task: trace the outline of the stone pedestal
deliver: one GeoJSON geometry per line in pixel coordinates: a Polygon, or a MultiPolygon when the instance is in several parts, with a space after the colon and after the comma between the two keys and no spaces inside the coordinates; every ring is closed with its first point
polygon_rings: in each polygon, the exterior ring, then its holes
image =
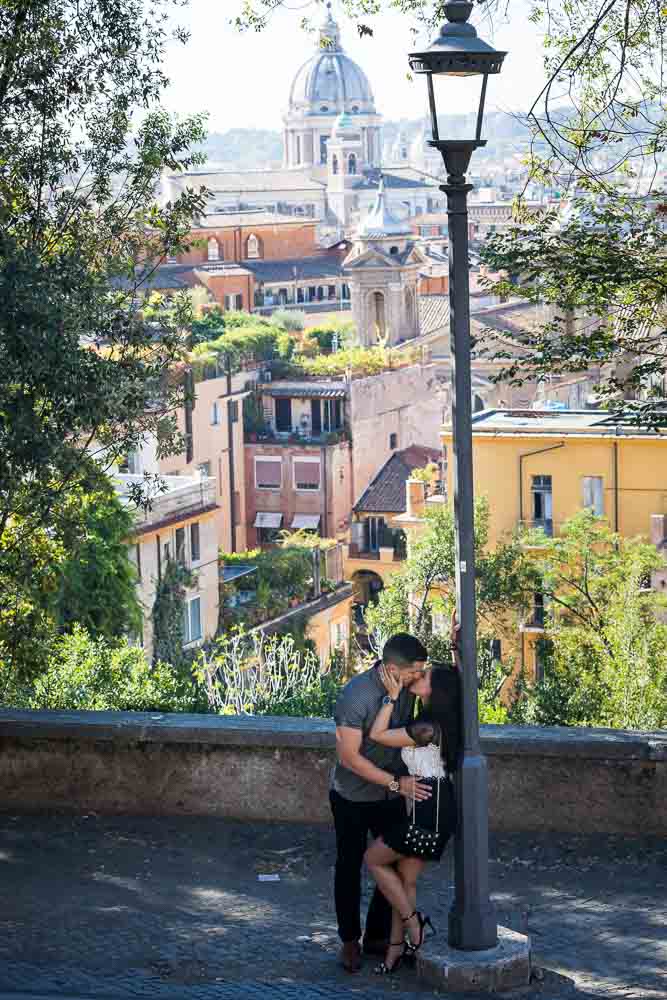
{"type": "Polygon", "coordinates": [[[420,981],[445,992],[461,993],[480,992],[500,992],[520,988],[529,984],[531,968],[530,955],[530,937],[504,927],[498,927],[498,945],[492,949],[474,952],[462,951],[449,947],[445,941],[439,938],[427,942],[417,958],[417,974],[420,981]]]}

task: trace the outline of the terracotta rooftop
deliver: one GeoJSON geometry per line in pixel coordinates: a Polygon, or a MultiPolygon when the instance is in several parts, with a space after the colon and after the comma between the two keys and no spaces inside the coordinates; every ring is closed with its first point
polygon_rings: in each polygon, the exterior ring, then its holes
{"type": "Polygon", "coordinates": [[[415,468],[422,468],[431,462],[437,462],[441,457],[440,450],[413,445],[403,450],[395,452],[388,460],[367,488],[354,508],[354,513],[403,513],[406,509],[406,483],[415,468]]]}

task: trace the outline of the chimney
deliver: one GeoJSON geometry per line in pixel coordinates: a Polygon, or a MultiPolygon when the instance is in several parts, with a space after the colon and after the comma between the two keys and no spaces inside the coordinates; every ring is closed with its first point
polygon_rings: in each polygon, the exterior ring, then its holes
{"type": "Polygon", "coordinates": [[[409,517],[422,517],[424,513],[425,502],[426,498],[426,483],[420,480],[414,479],[408,479],[406,483],[406,512],[409,517]]]}

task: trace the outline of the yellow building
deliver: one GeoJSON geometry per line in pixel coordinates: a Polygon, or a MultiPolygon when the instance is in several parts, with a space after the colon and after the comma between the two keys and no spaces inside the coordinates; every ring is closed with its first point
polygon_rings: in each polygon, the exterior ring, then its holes
{"type": "MultiPolygon", "coordinates": [[[[606,518],[611,528],[625,536],[650,536],[652,515],[667,513],[667,434],[643,429],[626,422],[616,420],[604,411],[535,410],[489,410],[473,415],[473,454],[475,494],[488,497],[490,509],[489,543],[492,547],[498,540],[509,537],[521,527],[540,527],[549,535],[558,534],[561,525],[583,507],[592,507],[595,513],[606,518]]],[[[522,625],[521,659],[527,670],[540,670],[536,647],[542,631],[543,608],[538,594],[533,616],[522,625]]],[[[443,428],[442,439],[446,454],[451,457],[452,428],[443,428]]],[[[448,461],[447,490],[451,497],[453,465],[448,461]]]]}

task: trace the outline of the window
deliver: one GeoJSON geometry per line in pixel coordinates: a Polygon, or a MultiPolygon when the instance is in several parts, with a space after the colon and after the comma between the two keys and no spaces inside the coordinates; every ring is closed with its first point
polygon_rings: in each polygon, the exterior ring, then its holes
{"type": "Polygon", "coordinates": [[[320,164],[325,165],[327,162],[328,158],[327,154],[328,136],[320,136],[320,164]]]}
{"type": "Polygon", "coordinates": [[[328,106],[324,105],[320,108],[321,113],[327,113],[328,111],[328,106]]]}
{"type": "Polygon", "coordinates": [[[310,458],[300,457],[293,460],[293,473],[294,487],[296,490],[315,491],[320,489],[320,458],[310,458]]]}
{"type": "Polygon", "coordinates": [[[211,463],[212,462],[208,461],[200,464],[199,463],[198,470],[202,478],[209,478],[211,475],[211,463]]]}
{"type": "Polygon", "coordinates": [[[258,259],[261,255],[261,251],[260,242],[257,236],[252,234],[247,238],[246,249],[246,257],[249,259],[258,259]]]}
{"type": "Polygon", "coordinates": [[[353,153],[348,156],[348,173],[352,175],[357,174],[357,162],[356,155],[353,153]]]}
{"type": "Polygon", "coordinates": [[[339,168],[338,163],[338,157],[335,155],[333,155],[332,160],[332,170],[333,174],[337,175],[338,173],[339,168]]]}
{"type": "Polygon", "coordinates": [[[284,433],[288,433],[292,431],[292,399],[288,397],[286,398],[276,398],[275,403],[275,411],[276,431],[284,433]]]}
{"type": "Polygon", "coordinates": [[[359,106],[356,105],[352,107],[352,112],[354,113],[358,113],[359,111],[359,106]]]}
{"type": "Polygon", "coordinates": [[[431,611],[432,631],[434,635],[441,636],[447,636],[450,624],[448,617],[443,611],[431,611]]]}
{"type": "Polygon", "coordinates": [[[396,450],[398,443],[398,438],[397,433],[391,433],[389,437],[389,448],[392,450],[396,450]]]}
{"type": "Polygon", "coordinates": [[[390,255],[398,255],[399,251],[399,250],[398,246],[393,246],[391,247],[390,248],[390,255]]]}
{"type": "Polygon", "coordinates": [[[296,140],[296,163],[299,164],[301,163],[301,137],[297,135],[296,140]]]}
{"type": "Polygon", "coordinates": [[[550,475],[532,476],[531,488],[532,500],[532,515],[533,527],[542,528],[547,535],[551,536],[553,532],[553,510],[552,479],[550,475]]]}
{"type": "Polygon", "coordinates": [[[176,559],[179,564],[184,565],[186,564],[186,543],[185,528],[181,527],[176,529],[175,536],[176,559]]]}
{"type": "Polygon", "coordinates": [[[329,285],[328,288],[328,298],[331,300],[336,298],[336,286],[334,285],[329,285]]]}
{"type": "Polygon", "coordinates": [[[604,512],[603,478],[596,476],[591,476],[582,478],[583,507],[591,508],[596,516],[603,516],[604,512]]]}
{"type": "Polygon", "coordinates": [[[196,597],[187,601],[184,607],[183,634],[183,641],[186,644],[202,639],[201,616],[201,597],[196,597]]]}
{"type": "Polygon", "coordinates": [[[217,240],[213,236],[208,241],[208,250],[207,255],[209,261],[218,261],[220,258],[220,248],[217,240]]]}
{"type": "Polygon", "coordinates": [[[384,518],[380,517],[369,517],[364,523],[364,531],[365,551],[370,552],[376,552],[378,551],[383,539],[385,524],[384,518]]]}
{"type": "Polygon", "coordinates": [[[260,456],[255,458],[255,484],[257,489],[280,489],[282,485],[282,460],[279,456],[269,457],[260,456]]]}
{"type": "Polygon", "coordinates": [[[200,541],[200,527],[198,522],[190,524],[190,540],[191,562],[199,562],[201,558],[200,541]]]}
{"type": "Polygon", "coordinates": [[[501,639],[495,638],[490,640],[489,645],[489,655],[491,660],[501,662],[502,660],[502,644],[501,639]]]}
{"type": "Polygon", "coordinates": [[[239,416],[238,400],[234,400],[229,402],[229,419],[231,423],[238,422],[239,416]]]}
{"type": "Polygon", "coordinates": [[[220,422],[220,410],[219,403],[216,399],[211,405],[211,414],[210,421],[211,425],[218,425],[220,422]]]}
{"type": "Polygon", "coordinates": [[[330,626],[330,638],[331,648],[335,650],[341,650],[345,651],[347,646],[347,642],[348,626],[347,621],[343,620],[344,621],[332,622],[330,626]]]}
{"type": "Polygon", "coordinates": [[[243,309],[243,298],[242,294],[230,294],[224,296],[224,300],[225,310],[230,311],[236,310],[239,311],[243,309]]]}
{"type": "Polygon", "coordinates": [[[327,432],[342,429],[342,403],[341,399],[312,400],[311,418],[313,422],[313,431],[317,428],[319,433],[322,429],[327,432]]]}

